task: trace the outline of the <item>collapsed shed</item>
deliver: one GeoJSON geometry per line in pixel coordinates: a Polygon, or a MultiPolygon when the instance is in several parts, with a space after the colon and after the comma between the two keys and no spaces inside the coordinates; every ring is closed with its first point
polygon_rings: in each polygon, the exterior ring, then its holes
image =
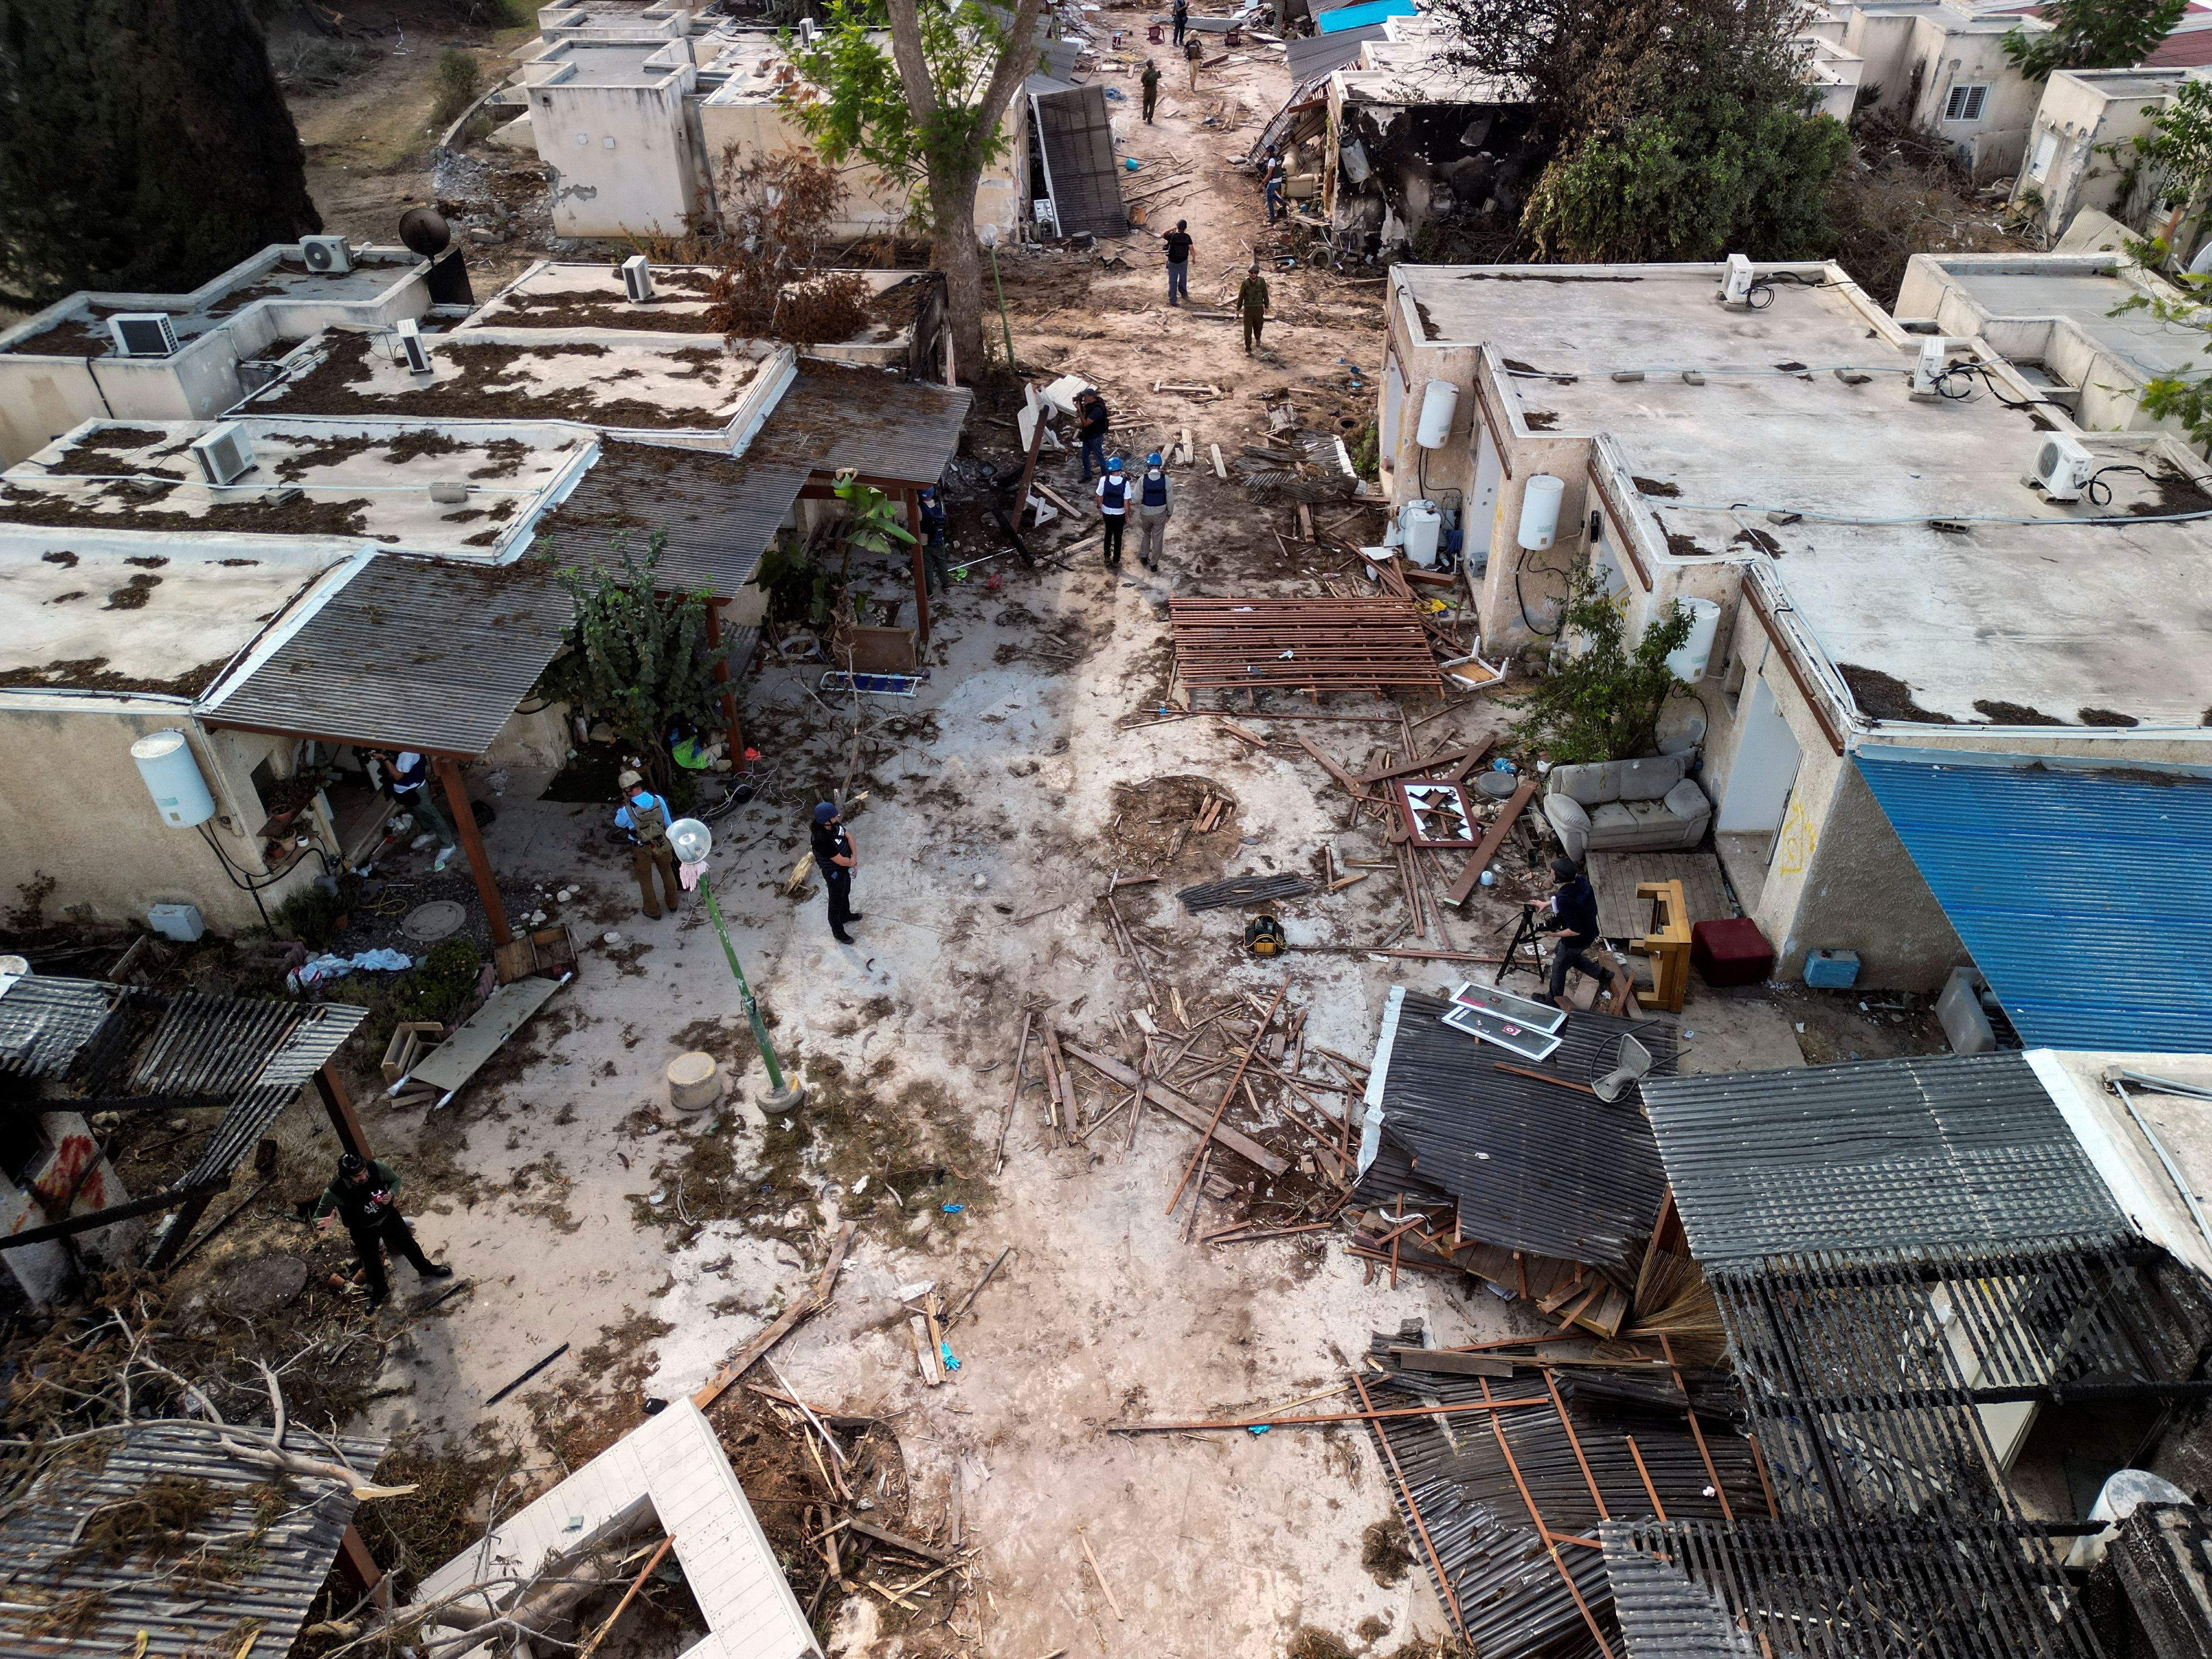
{"type": "Polygon", "coordinates": [[[1609,1339],[1667,1334],[1699,1360],[1718,1352],[1708,1301],[1673,1219],[1663,1167],[1634,1081],[1609,1103],[1589,1091],[1614,1064],[1624,1038],[1632,1036],[1652,1054],[1651,1080],[1673,1073],[1678,1056],[1672,1027],[1585,1012],[1567,1015],[1558,1048],[1536,1066],[1443,1023],[1454,1004],[1397,987],[1389,994],[1369,1079],[1367,1116],[1380,1130],[1354,1195],[1365,1212],[1360,1248],[1417,1269],[1465,1272],[1559,1322],[1609,1339]]]}

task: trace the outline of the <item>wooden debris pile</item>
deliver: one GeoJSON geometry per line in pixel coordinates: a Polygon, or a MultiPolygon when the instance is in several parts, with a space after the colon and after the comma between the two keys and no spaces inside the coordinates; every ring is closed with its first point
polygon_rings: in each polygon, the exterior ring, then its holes
{"type": "Polygon", "coordinates": [[[1273,444],[1245,444],[1231,464],[1249,499],[1256,504],[1290,500],[1310,503],[1347,499],[1358,489],[1359,479],[1340,437],[1336,433],[1310,428],[1297,428],[1279,435],[1273,444]]]}

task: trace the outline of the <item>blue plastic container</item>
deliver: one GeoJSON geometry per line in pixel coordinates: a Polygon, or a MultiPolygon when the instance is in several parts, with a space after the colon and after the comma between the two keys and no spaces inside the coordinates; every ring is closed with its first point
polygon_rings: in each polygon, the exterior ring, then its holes
{"type": "Polygon", "coordinates": [[[1850,989],[1855,986],[1860,969],[1860,958],[1855,951],[1817,950],[1808,952],[1804,969],[1804,981],[1809,988],[1832,989],[1850,989]]]}

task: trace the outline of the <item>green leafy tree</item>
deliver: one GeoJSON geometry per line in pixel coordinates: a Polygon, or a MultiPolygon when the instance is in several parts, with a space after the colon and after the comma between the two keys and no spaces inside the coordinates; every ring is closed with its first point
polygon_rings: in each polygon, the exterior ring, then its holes
{"type": "Polygon", "coordinates": [[[2043,80],[2062,70],[2130,67],[2138,64],[2166,39],[2188,10],[2189,0],[2045,0],[2037,15],[2050,30],[2032,34],[2015,26],[2002,43],[2008,59],[2030,80],[2043,80]]]}
{"type": "Polygon", "coordinates": [[[658,592],[656,579],[667,535],[655,531],[640,557],[620,535],[610,545],[614,562],[562,569],[559,576],[576,604],[564,651],[544,672],[534,696],[568,702],[588,719],[606,720],[627,750],[646,758],[657,782],[665,785],[670,772],[668,735],[677,725],[703,726],[719,722],[720,690],[714,668],[727,659],[729,647],[707,644],[707,593],[658,592]]]}
{"type": "Polygon", "coordinates": [[[1528,140],[1535,179],[1518,228],[1522,248],[1538,258],[1577,261],[1706,259],[1729,250],[1767,259],[1810,256],[1827,238],[1823,203],[1829,182],[1849,153],[1849,135],[1838,122],[1811,111],[1801,8],[1792,0],[1440,0],[1434,13],[1451,28],[1442,60],[1464,73],[1521,88],[1534,116],[1528,140]]]}
{"type": "Polygon", "coordinates": [[[1517,705],[1521,714],[1510,733],[1518,746],[1543,752],[1555,765],[1635,758],[1656,748],[1658,720],[1664,703],[1680,686],[1665,660],[1689,638],[1694,621],[1689,611],[1678,604],[1650,624],[1632,648],[1626,644],[1625,618],[1608,598],[1602,578],[1587,566],[1572,574],[1559,628],[1569,649],[1517,705]]]}
{"type": "Polygon", "coordinates": [[[187,291],[261,248],[322,228],[306,187],[302,149],[247,0],[0,0],[0,300],[37,306],[77,288],[144,291],[187,291]]]}
{"type": "MultiPolygon", "coordinates": [[[[2184,234],[2202,222],[2207,194],[2212,192],[2212,83],[2185,80],[2163,106],[2146,106],[2151,126],[2130,142],[2132,165],[2155,169],[2160,195],[2179,204],[2159,233],[2147,240],[2128,243],[2128,251],[2139,264],[2152,270],[2166,265],[2176,247],[2187,247],[2184,234]]],[[[2156,419],[2176,421],[2198,446],[2212,445],[2212,363],[2201,362],[2148,379],[2138,398],[2142,410],[2156,419]]],[[[2184,337],[2193,333],[2201,338],[2200,356],[2212,356],[2212,277],[2183,271],[2167,276],[2178,293],[2138,292],[2113,309],[2113,316],[2145,312],[2184,337]]]]}
{"type": "Polygon", "coordinates": [[[975,196],[984,167],[1005,155],[1008,143],[1000,123],[1014,92],[1041,60],[1034,42],[1042,0],[1018,0],[1011,16],[969,0],[884,0],[892,49],[887,56],[877,37],[885,19],[867,0],[831,0],[828,26],[811,47],[795,48],[782,93],[785,106],[833,164],[857,155],[888,181],[912,191],[916,219],[932,240],[932,264],[946,274],[949,319],[958,371],[972,380],[984,362],[982,258],[975,227],[975,196]]]}

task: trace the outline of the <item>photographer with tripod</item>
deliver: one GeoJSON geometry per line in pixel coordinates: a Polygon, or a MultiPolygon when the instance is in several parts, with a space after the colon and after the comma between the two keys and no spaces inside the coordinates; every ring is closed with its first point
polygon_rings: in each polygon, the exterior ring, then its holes
{"type": "Polygon", "coordinates": [[[1548,995],[1562,1010],[1573,1008],[1565,994],[1568,972],[1573,969],[1612,988],[1615,1014],[1633,1017],[1632,981],[1625,971],[1606,966],[1585,953],[1598,942],[1600,932],[1595,896],[1591,883],[1571,858],[1562,855],[1553,860],[1553,872],[1559,884],[1549,902],[1552,917],[1536,930],[1560,934],[1550,969],[1548,995]]]}

